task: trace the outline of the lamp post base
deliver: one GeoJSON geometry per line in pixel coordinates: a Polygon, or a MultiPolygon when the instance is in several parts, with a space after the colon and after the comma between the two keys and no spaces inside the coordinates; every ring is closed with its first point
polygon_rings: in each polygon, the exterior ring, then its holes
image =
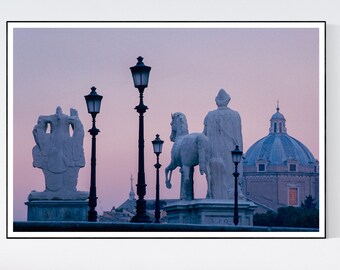
{"type": "Polygon", "coordinates": [[[147,215],[145,210],[146,208],[146,202],[143,198],[142,200],[138,199],[136,203],[137,205],[136,214],[131,220],[131,222],[149,223],[153,222],[152,221],[152,219],[147,215]]]}
{"type": "Polygon", "coordinates": [[[91,210],[89,211],[88,212],[88,221],[92,222],[96,222],[98,219],[98,215],[96,211],[95,210],[91,210]]]}

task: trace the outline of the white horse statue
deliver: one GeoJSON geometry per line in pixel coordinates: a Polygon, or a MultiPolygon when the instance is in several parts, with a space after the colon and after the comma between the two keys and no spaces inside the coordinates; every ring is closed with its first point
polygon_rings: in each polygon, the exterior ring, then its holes
{"type": "Polygon", "coordinates": [[[172,171],[178,167],[180,167],[181,178],[180,199],[190,200],[194,199],[193,181],[194,167],[198,165],[201,175],[205,174],[207,182],[207,193],[206,198],[211,198],[210,171],[210,146],[208,137],[201,133],[194,133],[188,134],[188,126],[186,117],[183,113],[177,112],[171,115],[172,119],[171,124],[172,131],[169,139],[174,142],[171,154],[171,163],[165,168],[166,181],[165,181],[167,188],[171,189],[171,179],[172,171]]]}

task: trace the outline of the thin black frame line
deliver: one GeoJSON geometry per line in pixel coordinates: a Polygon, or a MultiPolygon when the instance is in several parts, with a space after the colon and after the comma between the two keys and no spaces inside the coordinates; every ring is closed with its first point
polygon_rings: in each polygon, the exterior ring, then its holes
{"type": "Polygon", "coordinates": [[[327,46],[326,33],[327,25],[325,19],[320,21],[6,21],[6,239],[327,239],[327,217],[326,210],[327,212],[326,202],[327,204],[326,195],[326,184],[327,180],[326,175],[326,124],[326,62],[326,44],[327,46]],[[324,94],[325,98],[324,103],[325,106],[324,111],[324,117],[325,121],[324,126],[324,161],[325,159],[324,168],[324,184],[324,236],[312,237],[225,237],[201,237],[190,238],[182,237],[161,237],[157,238],[153,237],[119,237],[115,238],[107,237],[84,237],[79,238],[75,237],[62,237],[57,238],[51,237],[11,237],[8,236],[8,174],[8,30],[10,23],[323,23],[324,37],[324,94]]]}
{"type": "Polygon", "coordinates": [[[147,239],[150,240],[154,239],[159,240],[167,240],[165,239],[174,240],[212,240],[210,239],[217,240],[219,239],[224,240],[228,239],[233,240],[237,240],[246,239],[253,240],[268,239],[275,240],[273,239],[288,240],[295,240],[293,239],[302,240],[322,240],[326,238],[321,236],[319,237],[296,237],[292,238],[288,237],[236,237],[189,237],[158,237],[160,236],[154,237],[41,237],[43,236],[39,237],[30,238],[26,237],[14,236],[15,237],[10,237],[6,239],[13,240],[31,240],[35,239],[60,240],[72,240],[70,239],[78,240],[97,239],[95,240],[113,239],[118,240],[123,239],[123,240],[127,239],[132,240],[132,239],[141,240],[147,239]]]}
{"type": "Polygon", "coordinates": [[[8,30],[8,23],[6,23],[6,237],[8,240],[8,204],[9,206],[8,197],[8,153],[9,153],[8,146],[8,118],[9,114],[8,109],[8,30]]]}
{"type": "Polygon", "coordinates": [[[65,20],[67,21],[5,21],[8,23],[323,23],[327,24],[325,20],[307,21],[297,21],[299,20],[293,21],[221,21],[217,20],[215,21],[69,21],[65,20]]]}
{"type": "MultiPolygon", "coordinates": [[[[326,62],[327,64],[327,58],[326,54],[327,50],[326,51],[327,43],[327,37],[326,33],[327,29],[326,24],[326,20],[324,23],[324,100],[324,107],[324,136],[324,185],[324,205],[325,203],[324,210],[324,224],[325,238],[327,238],[327,222],[326,224],[327,214],[326,215],[327,207],[326,208],[327,201],[326,197],[327,198],[326,194],[327,190],[327,177],[326,173],[327,169],[326,153],[327,149],[327,145],[326,140],[327,140],[326,136],[327,132],[327,126],[326,128],[327,123],[326,110],[326,99],[327,91],[326,93],[327,81],[327,73],[326,71],[327,67],[326,62]]],[[[320,181],[320,175],[319,177],[319,183],[320,181]]]]}

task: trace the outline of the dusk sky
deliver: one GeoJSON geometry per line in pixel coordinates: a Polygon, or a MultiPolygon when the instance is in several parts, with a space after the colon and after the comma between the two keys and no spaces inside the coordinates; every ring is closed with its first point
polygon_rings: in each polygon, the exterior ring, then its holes
{"type": "MultiPolygon", "coordinates": [[[[309,148],[315,158],[319,159],[319,29],[313,28],[276,28],[274,23],[270,28],[213,28],[174,27],[166,28],[166,24],[151,28],[146,24],[141,28],[120,28],[119,23],[107,28],[60,28],[58,23],[52,28],[34,28],[14,28],[13,45],[13,170],[14,220],[26,220],[28,208],[24,205],[31,190],[44,191],[44,177],[41,170],[32,166],[32,149],[35,144],[32,131],[40,115],[53,115],[57,106],[61,106],[64,113],[69,115],[71,107],[77,109],[85,130],[84,145],[86,164],[79,172],[78,190],[88,191],[90,183],[90,168],[91,136],[87,131],[91,126],[91,117],[87,112],[84,96],[88,94],[92,86],[97,87],[97,93],[103,96],[101,111],[97,118],[97,127],[101,131],[97,137],[97,180],[98,212],[111,210],[113,206],[117,207],[127,199],[130,188],[130,174],[134,176],[134,186],[137,180],[138,130],[138,113],[133,109],[139,103],[138,90],[134,88],[129,67],[134,66],[139,55],[143,56],[145,64],[152,67],[148,87],[145,91],[144,102],[149,109],[145,114],[145,164],[147,191],[146,199],[155,198],[155,158],[151,143],[157,132],[164,141],[163,152],[160,157],[161,169],[161,198],[179,198],[179,184],[180,176],[178,170],[174,171],[171,190],[166,188],[164,182],[164,168],[170,163],[170,153],[173,143],[169,141],[171,113],[182,112],[186,115],[190,132],[202,132],[204,116],[216,107],[214,99],[220,89],[225,89],[231,96],[230,107],[241,114],[244,152],[255,142],[269,133],[269,119],[275,112],[278,99],[281,113],[285,116],[288,134],[297,139],[309,148]]],[[[196,198],[204,198],[206,190],[206,183],[197,170],[195,181],[196,198]]]]}

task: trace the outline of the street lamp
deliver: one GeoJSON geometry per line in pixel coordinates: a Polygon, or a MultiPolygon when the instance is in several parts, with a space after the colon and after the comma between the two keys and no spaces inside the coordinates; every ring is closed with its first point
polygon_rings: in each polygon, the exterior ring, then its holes
{"type": "Polygon", "coordinates": [[[157,163],[154,165],[156,169],[156,191],[155,210],[155,223],[160,223],[160,210],[159,191],[160,188],[159,183],[159,169],[161,168],[161,164],[159,162],[159,155],[161,154],[164,141],[159,138],[159,134],[157,134],[155,139],[152,141],[154,153],[156,154],[157,163]]]}
{"type": "Polygon", "coordinates": [[[143,61],[143,57],[139,56],[137,59],[138,61],[136,65],[130,68],[132,75],[134,83],[135,88],[137,88],[139,92],[140,101],[139,105],[135,107],[136,110],[139,114],[139,134],[138,147],[139,151],[138,158],[138,169],[137,192],[138,198],[136,202],[136,214],[131,220],[131,222],[152,222],[150,218],[146,213],[146,202],[144,198],[146,194],[145,174],[144,165],[144,117],[143,115],[149,107],[143,104],[143,96],[144,90],[148,85],[149,75],[151,67],[144,65],[143,61]]]}
{"type": "Polygon", "coordinates": [[[237,225],[238,225],[239,220],[238,215],[238,183],[237,179],[240,174],[238,173],[237,169],[238,165],[241,161],[243,152],[240,150],[238,145],[237,144],[235,150],[231,151],[232,157],[232,161],[234,162],[235,166],[235,171],[233,174],[233,175],[235,178],[234,200],[234,224],[237,225]]]}
{"type": "Polygon", "coordinates": [[[88,113],[90,113],[92,117],[92,128],[88,131],[92,136],[91,164],[91,181],[89,199],[89,206],[90,210],[88,212],[88,221],[97,221],[97,213],[95,209],[97,205],[96,188],[96,136],[100,131],[96,128],[95,124],[95,120],[96,116],[100,111],[101,101],[103,96],[96,94],[96,88],[92,86],[90,94],[85,96],[86,103],[87,105],[88,113]]]}

